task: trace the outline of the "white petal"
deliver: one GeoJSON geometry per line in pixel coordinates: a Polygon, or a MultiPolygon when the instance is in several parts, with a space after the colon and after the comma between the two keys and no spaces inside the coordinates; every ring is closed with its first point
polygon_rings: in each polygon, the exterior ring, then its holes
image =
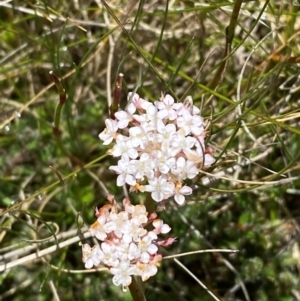
{"type": "Polygon", "coordinates": [[[154,201],[155,200],[157,202],[161,202],[163,199],[163,194],[160,192],[155,191],[151,193],[151,195],[154,201]]]}
{"type": "Polygon", "coordinates": [[[178,194],[174,196],[175,201],[180,205],[182,205],[185,201],[185,197],[182,195],[178,194]]]}
{"type": "Polygon", "coordinates": [[[125,183],[125,176],[123,175],[119,175],[117,178],[117,186],[119,186],[119,187],[124,185],[125,183]]]}
{"type": "Polygon", "coordinates": [[[192,194],[192,188],[188,186],[184,186],[180,189],[180,193],[184,195],[188,195],[192,194]]]}

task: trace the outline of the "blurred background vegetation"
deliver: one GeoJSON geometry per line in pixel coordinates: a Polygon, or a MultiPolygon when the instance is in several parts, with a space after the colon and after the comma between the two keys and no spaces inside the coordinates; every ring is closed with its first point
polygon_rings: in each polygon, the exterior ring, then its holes
{"type": "MultiPolygon", "coordinates": [[[[0,1],[0,217],[1,226],[0,239],[0,300],[131,300],[130,295],[113,286],[110,275],[104,272],[85,273],[81,250],[77,242],[40,258],[17,264],[9,269],[3,268],[6,264],[75,236],[95,220],[93,207],[103,205],[109,190],[120,202],[126,192],[115,184],[116,176],[107,169],[115,161],[105,155],[107,150],[98,138],[108,114],[108,106],[119,71],[125,75],[120,107],[125,107],[127,92],[136,90],[140,96],[153,101],[166,91],[180,101],[187,95],[192,95],[196,106],[201,107],[203,117],[210,122],[208,143],[212,148],[217,163],[193,182],[194,192],[180,208],[171,200],[158,208],[159,214],[172,228],[171,235],[179,240],[167,250],[172,254],[214,248],[239,249],[237,254],[216,253],[196,254],[178,258],[219,300],[286,301],[300,300],[299,270],[300,266],[299,233],[300,209],[299,197],[300,139],[299,115],[300,83],[299,71],[300,55],[300,2],[291,0],[249,1],[136,1],[107,1],[106,5],[101,0],[41,1],[0,1]],[[67,98],[60,120],[60,136],[53,134],[54,113],[60,98],[50,75],[51,70],[59,77],[67,93],[67,98]]],[[[211,296],[184,270],[172,260],[164,260],[157,275],[145,283],[146,300],[213,300],[211,296]]],[[[132,203],[143,202],[144,195],[131,195],[132,203]]]]}

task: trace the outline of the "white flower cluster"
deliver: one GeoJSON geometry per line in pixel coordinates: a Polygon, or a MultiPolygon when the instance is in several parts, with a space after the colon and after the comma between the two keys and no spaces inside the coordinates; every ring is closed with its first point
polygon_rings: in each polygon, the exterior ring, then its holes
{"type": "Polygon", "coordinates": [[[153,103],[141,98],[135,93],[129,93],[128,98],[129,103],[126,110],[115,112],[115,119],[107,119],[105,129],[99,136],[105,145],[115,142],[114,147],[107,152],[114,157],[121,157],[117,166],[109,167],[118,174],[117,183],[118,187],[128,183],[133,191],[150,192],[153,199],[157,202],[173,197],[178,204],[184,204],[185,196],[192,194],[192,188],[183,184],[185,180],[195,178],[202,167],[211,165],[214,161],[209,148],[205,149],[204,140],[207,133],[205,129],[206,124],[199,114],[201,110],[192,104],[192,100],[181,103],[175,103],[173,97],[167,94],[162,96],[160,100],[153,103]]]}
{"type": "Polygon", "coordinates": [[[98,267],[102,265],[106,266],[114,276],[112,280],[115,285],[121,285],[125,288],[130,285],[132,280],[131,275],[141,276],[143,281],[156,274],[158,263],[163,257],[158,252],[158,245],[167,246],[173,243],[176,239],[170,238],[161,241],[157,241],[158,235],[168,233],[171,229],[166,223],[165,225],[161,219],[156,219],[157,215],[153,212],[149,217],[144,205],[132,205],[129,200],[125,198],[123,202],[124,211],[119,212],[112,196],[108,196],[110,203],[103,206],[100,210],[96,209],[97,221],[90,227],[89,231],[93,237],[103,242],[92,247],[88,244],[82,244],[83,260],[86,268],[98,267]],[[151,232],[144,227],[151,223],[154,228],[151,232]]]}

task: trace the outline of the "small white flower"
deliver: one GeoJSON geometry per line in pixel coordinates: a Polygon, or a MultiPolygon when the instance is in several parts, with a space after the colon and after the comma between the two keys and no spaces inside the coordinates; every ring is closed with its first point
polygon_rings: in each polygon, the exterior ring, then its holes
{"type": "Polygon", "coordinates": [[[167,94],[163,99],[162,102],[157,102],[155,103],[157,108],[161,111],[158,112],[158,118],[165,119],[163,118],[168,118],[169,120],[173,120],[177,118],[177,114],[174,108],[174,99],[171,95],[167,94]]]}
{"type": "Polygon", "coordinates": [[[139,250],[137,245],[135,244],[137,243],[130,243],[128,251],[128,259],[130,260],[134,260],[139,258],[140,256],[140,250],[139,250]]]}
{"type": "Polygon", "coordinates": [[[119,238],[121,238],[123,234],[122,233],[121,229],[122,229],[124,224],[129,218],[128,212],[124,211],[122,211],[118,213],[111,212],[109,216],[110,217],[110,221],[107,223],[106,228],[115,232],[113,233],[119,238]]]}
{"type": "Polygon", "coordinates": [[[192,188],[191,188],[187,186],[184,186],[179,189],[176,189],[175,191],[174,200],[180,205],[184,204],[185,200],[185,195],[189,195],[192,194],[192,188]]]}
{"type": "Polygon", "coordinates": [[[148,220],[147,216],[148,214],[147,210],[146,212],[146,207],[143,205],[139,204],[135,206],[134,207],[133,205],[134,209],[131,214],[132,215],[132,219],[137,219],[137,221],[135,223],[140,225],[145,224],[148,220]]]}
{"type": "Polygon", "coordinates": [[[129,261],[125,261],[123,262],[122,262],[117,266],[113,268],[110,269],[110,271],[114,276],[112,280],[114,284],[114,285],[118,286],[121,285],[124,287],[128,287],[131,283],[132,280],[131,275],[137,274],[136,273],[136,266],[132,265],[130,265],[129,261]]]}
{"type": "Polygon", "coordinates": [[[146,264],[139,262],[137,264],[138,276],[139,274],[142,278],[142,281],[146,281],[147,280],[152,276],[154,276],[157,272],[158,271],[157,266],[153,263],[146,264]]]}
{"type": "Polygon", "coordinates": [[[124,158],[118,161],[118,166],[110,166],[109,169],[113,170],[119,175],[117,178],[117,186],[122,186],[126,183],[133,186],[136,184],[136,180],[133,176],[132,174],[134,171],[133,167],[131,166],[130,165],[130,161],[126,158],[124,158]]]}
{"type": "Polygon", "coordinates": [[[99,138],[104,141],[103,144],[106,145],[110,144],[116,137],[117,132],[118,128],[118,123],[114,120],[110,119],[106,119],[105,124],[106,124],[106,128],[99,134],[99,138]]]}
{"type": "Polygon", "coordinates": [[[158,123],[159,117],[158,119],[157,112],[158,112],[157,108],[151,103],[150,102],[146,108],[146,120],[148,124],[148,130],[149,130],[153,131],[157,129],[158,123]]]}
{"type": "Polygon", "coordinates": [[[82,247],[83,257],[82,259],[85,264],[85,268],[89,269],[93,267],[93,266],[97,267],[100,263],[102,258],[103,258],[103,254],[100,249],[99,245],[95,245],[92,249],[89,245],[90,244],[83,244],[82,247]]]}
{"type": "Polygon", "coordinates": [[[186,178],[191,179],[193,179],[199,172],[199,171],[194,161],[187,160],[182,157],[179,157],[176,162],[176,167],[175,165],[172,169],[172,173],[177,176],[178,181],[185,180],[186,178]]]}
{"type": "Polygon", "coordinates": [[[173,107],[177,114],[177,116],[181,116],[183,111],[185,110],[185,109],[182,102],[177,102],[179,103],[175,103],[174,102],[173,107]]]}
{"type": "Polygon", "coordinates": [[[122,240],[125,242],[129,243],[133,241],[136,242],[138,242],[142,236],[143,237],[147,232],[147,230],[141,227],[140,228],[139,220],[137,219],[133,219],[126,221],[123,225],[123,226],[121,230],[123,234],[122,240]]]}
{"type": "Polygon", "coordinates": [[[168,124],[166,125],[162,124],[161,126],[157,128],[157,132],[161,134],[162,136],[160,143],[161,142],[167,140],[171,140],[174,135],[176,132],[176,128],[175,124],[168,124]]]}
{"type": "Polygon", "coordinates": [[[147,134],[148,132],[146,128],[141,126],[134,126],[136,127],[131,127],[129,130],[130,138],[132,145],[137,148],[138,147],[142,148],[140,149],[145,149],[149,141],[148,138],[147,134]]]}
{"type": "Polygon", "coordinates": [[[115,245],[104,242],[101,245],[101,250],[103,254],[102,262],[106,265],[109,266],[114,267],[118,265],[119,264],[119,260],[117,256],[117,250],[115,245]]]}
{"type": "Polygon", "coordinates": [[[201,116],[197,115],[191,115],[189,111],[183,111],[183,115],[177,118],[177,123],[178,127],[183,129],[185,133],[185,135],[194,134],[192,135],[198,136],[202,134],[204,130],[204,124],[203,119],[201,116]]]}
{"type": "Polygon", "coordinates": [[[171,146],[169,152],[170,156],[175,156],[182,151],[183,153],[190,151],[194,146],[196,142],[196,138],[188,136],[189,137],[186,137],[183,135],[179,133],[177,133],[177,135],[173,138],[171,142],[171,146]]]}
{"type": "Polygon", "coordinates": [[[154,160],[155,164],[155,166],[162,174],[166,174],[170,171],[171,167],[175,165],[175,158],[171,157],[170,158],[166,152],[162,153],[161,151],[156,150],[152,152],[152,156],[154,160]]]}
{"type": "Polygon", "coordinates": [[[138,249],[139,249],[141,254],[140,257],[140,261],[144,263],[149,263],[150,259],[150,255],[151,255],[155,254],[158,250],[158,247],[154,244],[152,243],[154,239],[157,239],[157,235],[153,232],[149,232],[146,236],[144,236],[140,242],[138,244],[138,249]]]}
{"type": "Polygon", "coordinates": [[[160,219],[155,219],[152,224],[153,224],[153,225],[155,229],[153,231],[154,233],[159,234],[161,233],[164,234],[168,233],[171,229],[169,225],[168,224],[164,224],[162,220],[160,219]]]}
{"type": "Polygon", "coordinates": [[[141,109],[145,109],[145,106],[148,102],[145,100],[139,97],[140,96],[136,93],[130,92],[129,91],[127,99],[129,103],[129,105],[132,104],[134,105],[136,109],[140,110],[141,109]]]}
{"type": "Polygon", "coordinates": [[[116,254],[120,262],[127,261],[131,261],[140,257],[140,251],[135,243],[127,243],[123,241],[121,241],[118,246],[117,248],[117,252],[116,254]]]}
{"type": "Polygon", "coordinates": [[[115,116],[118,120],[118,127],[121,129],[123,129],[127,127],[128,125],[133,119],[132,115],[135,113],[136,109],[135,105],[131,103],[127,106],[126,111],[119,111],[115,113],[115,116]]]}
{"type": "Polygon", "coordinates": [[[154,177],[153,179],[149,179],[149,185],[145,185],[145,191],[152,192],[151,195],[153,199],[157,202],[164,200],[162,199],[166,199],[174,194],[174,183],[171,183],[167,181],[167,177],[163,175],[162,175],[158,177],[160,178],[154,177]]]}
{"type": "Polygon", "coordinates": [[[96,222],[92,224],[90,228],[89,227],[89,232],[90,232],[92,236],[94,236],[99,240],[103,241],[106,239],[108,231],[107,232],[106,223],[106,217],[102,215],[100,216],[99,216],[96,222]]]}
{"type": "Polygon", "coordinates": [[[138,153],[135,147],[133,146],[132,141],[127,138],[127,139],[123,136],[118,136],[116,140],[116,143],[113,148],[110,152],[111,155],[115,157],[119,157],[122,156],[122,159],[127,159],[132,158],[130,159],[135,159],[138,157],[138,153]]]}
{"type": "Polygon", "coordinates": [[[154,175],[154,161],[152,160],[150,160],[149,154],[145,153],[143,153],[140,158],[139,160],[131,160],[131,164],[134,166],[135,170],[134,175],[136,179],[141,179],[145,176],[148,178],[152,178],[154,175]]]}

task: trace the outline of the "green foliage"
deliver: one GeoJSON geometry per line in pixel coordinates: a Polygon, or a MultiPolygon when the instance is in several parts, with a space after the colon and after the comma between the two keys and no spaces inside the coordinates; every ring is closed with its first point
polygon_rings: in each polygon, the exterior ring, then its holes
{"type": "MultiPolygon", "coordinates": [[[[125,73],[120,107],[126,107],[126,93],[133,90],[152,101],[159,99],[161,92],[169,91],[179,102],[185,95],[193,95],[194,104],[202,108],[201,115],[211,122],[207,139],[218,162],[190,184],[195,189],[184,206],[178,207],[171,200],[158,205],[158,213],[172,228],[171,235],[178,240],[167,251],[169,255],[214,248],[237,249],[238,253],[207,253],[190,255],[178,258],[219,300],[290,301],[299,300],[299,195],[300,132],[299,127],[299,17],[297,1],[245,1],[239,10],[234,11],[241,1],[107,1],[108,9],[101,5],[101,1],[45,1],[15,1],[0,5],[0,66],[0,164],[1,168],[0,179],[0,266],[57,244],[82,232],[95,221],[94,208],[106,204],[107,190],[121,203],[125,191],[116,185],[116,175],[107,168],[117,161],[107,156],[108,147],[101,144],[98,135],[104,129],[113,88],[119,72],[125,73]],[[67,98],[56,119],[60,134],[53,134],[55,110],[63,92],[58,93],[49,74],[51,70],[59,77],[67,98]],[[226,52],[226,37],[231,49],[226,52]],[[235,26],[233,40],[229,39],[235,26]],[[201,181],[210,178],[208,184],[201,181]]],[[[31,260],[0,272],[0,300],[131,300],[131,295],[112,285],[111,276],[106,272],[85,273],[81,248],[76,242],[36,260],[31,260]]],[[[146,300],[212,300],[211,296],[189,275],[172,260],[164,260],[157,275],[145,283],[146,300]]],[[[132,203],[144,202],[145,195],[132,193],[132,203]]]]}

